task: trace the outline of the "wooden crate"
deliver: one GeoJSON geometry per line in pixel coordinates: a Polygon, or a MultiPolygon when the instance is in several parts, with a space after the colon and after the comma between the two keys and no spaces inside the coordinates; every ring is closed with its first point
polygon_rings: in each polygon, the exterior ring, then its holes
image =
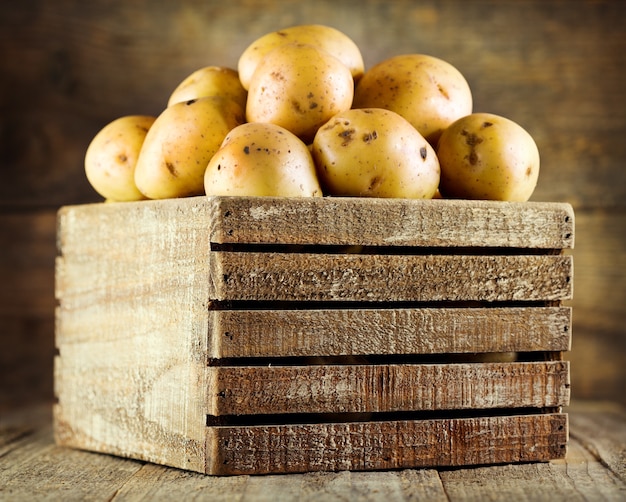
{"type": "Polygon", "coordinates": [[[208,474],[250,474],[337,470],[364,470],[542,461],[564,457],[568,436],[567,414],[561,409],[569,403],[569,364],[561,358],[571,345],[571,309],[561,304],[573,295],[573,258],[562,251],[574,246],[574,217],[571,205],[558,203],[327,198],[309,199],[197,197],[185,199],[64,207],[58,213],[57,308],[55,379],[55,434],[58,444],[144,460],[208,474]]]}

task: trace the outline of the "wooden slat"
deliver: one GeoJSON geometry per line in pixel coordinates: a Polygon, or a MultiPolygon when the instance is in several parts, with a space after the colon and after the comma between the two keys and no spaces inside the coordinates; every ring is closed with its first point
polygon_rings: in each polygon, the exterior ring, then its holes
{"type": "Polygon", "coordinates": [[[224,367],[209,367],[208,390],[208,414],[215,416],[302,413],[383,412],[425,410],[445,410],[563,406],[569,403],[569,367],[567,362],[556,361],[552,362],[498,363],[342,365],[224,367]]]}
{"type": "Polygon", "coordinates": [[[402,255],[315,254],[304,253],[213,252],[211,256],[211,298],[215,300],[340,301],[532,301],[569,299],[572,294],[572,256],[554,255],[505,256],[441,255],[408,256],[402,255]]]}
{"type": "Polygon", "coordinates": [[[255,474],[287,472],[350,470],[371,470],[439,466],[454,466],[526,461],[537,461],[561,458],[565,455],[567,436],[567,416],[562,414],[403,421],[239,427],[207,427],[207,474],[255,474]]]}
{"type": "Polygon", "coordinates": [[[241,198],[211,197],[214,228],[211,233],[211,242],[222,243],[344,244],[359,244],[371,246],[394,246],[507,247],[561,249],[574,247],[574,214],[570,205],[565,203],[508,203],[492,201],[374,199],[360,198],[241,198]]]}
{"type": "Polygon", "coordinates": [[[417,354],[559,351],[568,351],[571,343],[571,307],[550,307],[436,308],[423,308],[292,310],[215,310],[209,312],[209,345],[212,358],[247,357],[316,356],[388,354],[417,354]]]}
{"type": "MultiPolygon", "coordinates": [[[[355,500],[432,501],[533,500],[567,501],[578,500],[623,500],[626,486],[619,476],[619,469],[623,469],[625,418],[624,408],[612,403],[578,402],[568,408],[570,434],[565,457],[543,462],[433,469],[405,469],[362,472],[339,471],[284,475],[211,476],[67,448],[54,445],[49,419],[50,410],[48,405],[33,409],[13,410],[0,416],[0,500],[189,500],[201,496],[210,501],[309,500],[355,500]]],[[[330,435],[322,436],[316,428],[317,438],[308,442],[315,446],[307,455],[315,460],[329,458],[338,447],[356,445],[356,454],[364,454],[367,437],[350,436],[350,444],[334,442],[330,435]],[[327,445],[331,451],[323,453],[318,450],[327,445]]],[[[524,433],[526,440],[520,435],[514,436],[520,450],[531,451],[537,437],[545,434],[530,426],[524,433]]],[[[268,457],[267,447],[276,444],[276,427],[266,433],[262,450],[264,461],[268,457]]],[[[259,431],[247,435],[237,430],[236,435],[243,436],[242,449],[259,440],[259,431]]],[[[292,437],[288,441],[282,436],[280,444],[305,444],[303,437],[292,437]]],[[[453,438],[461,437],[465,431],[457,421],[453,438]]],[[[229,435],[228,431],[210,431],[212,438],[229,435]]],[[[494,448],[503,440],[491,434],[491,444],[494,448]]],[[[330,434],[344,426],[331,425],[324,430],[330,434]]],[[[425,435],[420,448],[426,449],[429,437],[425,435]]],[[[214,466],[220,460],[212,455],[209,466],[214,466]]],[[[384,441],[378,438],[370,441],[375,447],[384,441]]],[[[556,445],[564,436],[552,435],[556,445]]],[[[248,460],[253,453],[239,454],[248,460]]],[[[276,449],[273,458],[281,459],[276,449]]],[[[408,436],[415,444],[419,438],[408,436]]],[[[479,438],[468,438],[473,443],[479,438]]],[[[229,442],[228,447],[238,448],[229,442]]],[[[225,464],[232,471],[233,465],[225,464]]]]}

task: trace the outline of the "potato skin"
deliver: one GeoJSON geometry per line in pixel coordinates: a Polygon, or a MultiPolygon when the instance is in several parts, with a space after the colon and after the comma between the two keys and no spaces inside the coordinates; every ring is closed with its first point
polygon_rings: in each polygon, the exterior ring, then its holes
{"type": "Polygon", "coordinates": [[[322,195],[313,160],[307,145],[286,129],[270,123],[246,123],[235,128],[227,135],[218,151],[209,162],[205,174],[204,182],[206,195],[245,196],[317,197],[322,195]]]}
{"type": "Polygon", "coordinates": [[[293,26],[263,35],[249,45],[240,56],[238,63],[238,71],[242,85],[248,91],[253,73],[260,62],[269,52],[281,45],[294,43],[312,45],[332,55],[341,61],[350,71],[355,81],[359,79],[364,73],[364,62],[359,48],[346,34],[334,28],[325,25],[313,24],[293,26]]]}
{"type": "Polygon", "coordinates": [[[408,121],[395,112],[383,109],[352,109],[337,115],[320,128],[313,142],[312,151],[322,187],[327,194],[341,196],[415,198],[433,198],[437,191],[440,173],[438,160],[433,148],[408,121]]]}
{"type": "Polygon", "coordinates": [[[334,115],[351,107],[354,94],[354,83],[349,71],[339,60],[327,53],[309,45],[293,44],[286,44],[280,46],[267,55],[256,68],[251,80],[246,109],[246,118],[248,122],[269,122],[287,129],[307,143],[312,140],[318,128],[334,115]]]}
{"type": "Polygon", "coordinates": [[[382,61],[370,68],[356,85],[353,108],[377,107],[391,110],[403,116],[435,147],[442,131],[455,120],[472,112],[473,100],[469,85],[460,71],[446,61],[424,54],[401,54],[382,61]]]}
{"type": "Polygon", "coordinates": [[[86,176],[91,185],[101,196],[110,201],[132,201],[145,199],[144,195],[137,189],[134,179],[134,172],[141,148],[148,132],[157,117],[142,115],[130,115],[118,118],[104,126],[93,138],[86,151],[84,164],[86,176]]]}
{"type": "Polygon", "coordinates": [[[245,109],[247,96],[247,91],[242,87],[237,71],[231,68],[216,66],[208,66],[196,70],[180,82],[171,94],[168,100],[167,106],[177,103],[209,96],[220,96],[232,99],[239,104],[242,109],[245,109]]]}
{"type": "Polygon", "coordinates": [[[153,199],[173,198],[200,195],[204,193],[204,172],[209,161],[219,148],[225,136],[235,127],[244,122],[244,113],[240,106],[231,99],[215,96],[209,96],[172,105],[164,109],[157,118],[145,139],[135,170],[135,181],[140,191],[147,197],[153,199]]]}
{"type": "Polygon", "coordinates": [[[444,197],[455,198],[498,200],[507,201],[527,201],[531,196],[537,183],[540,167],[540,157],[536,143],[529,133],[518,124],[509,119],[498,115],[486,113],[475,113],[455,121],[441,136],[437,149],[437,153],[441,167],[441,180],[440,189],[444,197]]]}

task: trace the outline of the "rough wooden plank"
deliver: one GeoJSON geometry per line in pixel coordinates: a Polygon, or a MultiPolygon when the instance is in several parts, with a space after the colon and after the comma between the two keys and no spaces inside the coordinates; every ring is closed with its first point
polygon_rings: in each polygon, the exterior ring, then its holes
{"type": "MultiPolygon", "coordinates": [[[[578,439],[581,435],[576,425],[571,423],[571,417],[579,415],[569,413],[570,425],[570,431],[577,430],[574,434],[570,433],[566,458],[551,461],[550,465],[555,481],[555,485],[550,487],[551,491],[560,491],[563,495],[563,500],[568,493],[568,500],[595,501],[593,500],[621,501],[626,500],[626,484],[612,468],[605,464],[604,458],[598,457],[592,449],[578,439]],[[570,490],[574,492],[570,494],[570,490]]],[[[531,494],[537,489],[527,487],[531,494]]],[[[601,413],[595,416],[601,420],[601,413]]],[[[544,491],[546,486],[542,485],[544,491]]],[[[606,429],[601,429],[609,433],[606,429]]]]}
{"type": "Polygon", "coordinates": [[[199,201],[173,201],[167,204],[103,204],[64,208],[59,213],[59,246],[61,254],[57,262],[57,345],[60,355],[57,359],[55,390],[59,402],[55,415],[56,438],[60,444],[123,455],[198,470],[204,465],[204,378],[207,331],[208,286],[195,250],[206,249],[204,204],[199,201]]]}
{"type": "Polygon", "coordinates": [[[611,441],[623,434],[625,423],[621,418],[611,425],[603,422],[607,413],[621,415],[620,407],[609,403],[587,403],[575,402],[569,410],[571,435],[565,458],[543,462],[433,470],[429,469],[390,470],[367,472],[315,472],[304,474],[253,476],[211,476],[103,455],[98,455],[54,446],[49,420],[41,421],[39,417],[50,414],[47,406],[41,410],[13,412],[0,416],[0,438],[6,438],[12,446],[0,453],[0,500],[153,500],[161,498],[165,500],[202,498],[219,501],[302,500],[422,500],[426,501],[539,500],[561,501],[606,500],[624,501],[626,486],[606,464],[608,457],[597,455],[598,450],[576,439],[592,431],[599,441],[604,436],[611,441]],[[18,425],[29,434],[16,437],[13,428],[18,425]],[[583,421],[577,426],[579,414],[583,415],[583,421]]]}
{"type": "Polygon", "coordinates": [[[571,248],[574,244],[574,215],[572,207],[566,203],[507,203],[491,201],[371,199],[363,198],[323,198],[319,199],[250,197],[246,198],[215,197],[210,199],[215,217],[211,237],[213,243],[267,243],[390,246],[508,247],[558,249],[571,248]]]}
{"type": "Polygon", "coordinates": [[[142,349],[146,339],[138,345],[131,343],[119,345],[105,344],[69,344],[61,347],[61,356],[56,358],[55,371],[55,390],[59,400],[54,416],[55,438],[60,445],[123,456],[191,470],[200,470],[204,462],[203,438],[205,421],[202,383],[203,374],[192,361],[194,354],[178,351],[174,347],[168,352],[142,349]]]}
{"type": "MultiPolygon", "coordinates": [[[[545,501],[594,501],[598,500],[615,501],[623,501],[626,494],[626,485],[589,452],[575,437],[576,426],[571,424],[571,435],[566,456],[562,459],[552,460],[548,463],[539,463],[483,467],[441,471],[440,475],[445,491],[451,501],[457,500],[462,501],[470,500],[481,501],[486,500],[545,501]]],[[[576,414],[570,414],[570,418],[576,414]]]]}
{"type": "MultiPolygon", "coordinates": [[[[397,501],[420,500],[438,502],[448,502],[447,498],[441,484],[437,471],[429,469],[413,470],[370,472],[352,472],[348,471],[334,472],[319,472],[302,475],[299,492],[295,493],[294,501],[311,500],[352,500],[367,501],[384,500],[397,501]]],[[[253,477],[250,488],[254,487],[257,481],[266,478],[275,478],[275,476],[253,477]]],[[[270,493],[266,488],[265,493],[270,493]]]]}
{"type": "Polygon", "coordinates": [[[513,301],[565,300],[572,296],[572,256],[550,255],[543,256],[529,255],[476,256],[472,255],[375,255],[247,252],[243,253],[215,252],[211,255],[211,298],[220,301],[236,300],[295,301],[513,301]]]}
{"type": "Polygon", "coordinates": [[[209,367],[208,413],[215,416],[302,413],[383,412],[425,410],[448,410],[496,408],[551,407],[567,405],[569,401],[569,367],[567,361],[529,363],[413,364],[277,366],[231,367],[209,367]]]}
{"type": "Polygon", "coordinates": [[[232,474],[352,470],[373,470],[418,467],[493,464],[504,462],[533,461],[564,457],[567,438],[567,416],[562,414],[535,415],[408,421],[371,422],[243,427],[211,427],[207,428],[208,474],[232,474]]]}
{"type": "Polygon", "coordinates": [[[421,500],[431,502],[448,502],[437,471],[431,469],[371,472],[318,472],[301,474],[256,476],[248,475],[213,477],[202,474],[175,470],[160,466],[147,464],[121,487],[114,500],[134,501],[151,500],[187,500],[197,498],[199,494],[203,500],[230,502],[234,500],[261,502],[271,502],[278,499],[282,502],[296,502],[338,500],[374,501],[383,499],[397,501],[421,500]]]}
{"type": "MultiPolygon", "coordinates": [[[[250,479],[246,476],[213,477],[207,476],[203,473],[185,471],[152,464],[146,464],[130,479],[121,486],[112,502],[122,501],[126,502],[188,500],[204,500],[214,502],[227,502],[249,500],[254,500],[256,494],[245,496],[246,490],[250,479]]],[[[281,496],[280,484],[274,486],[268,488],[275,498],[281,496]]]]}
{"type": "Polygon", "coordinates": [[[626,409],[622,406],[611,403],[597,404],[593,406],[580,405],[574,408],[574,417],[572,424],[575,428],[575,438],[605,466],[613,472],[622,482],[626,484],[626,409]]]}
{"type": "Polygon", "coordinates": [[[214,310],[209,312],[209,345],[212,358],[243,357],[321,356],[384,354],[421,354],[554,351],[569,351],[571,343],[571,307],[550,307],[434,308],[372,309],[279,310],[214,310]]]}
{"type": "MultiPolygon", "coordinates": [[[[425,200],[345,198],[201,197],[107,205],[98,204],[67,207],[61,210],[60,218],[69,218],[76,214],[83,218],[97,217],[95,213],[102,210],[106,216],[121,212],[128,218],[140,218],[155,211],[178,215],[182,230],[186,227],[185,218],[203,217],[212,243],[260,244],[347,245],[384,246],[512,248],[543,249],[547,250],[572,248],[574,244],[574,211],[568,203],[531,202],[521,203],[490,201],[450,200],[425,200]]],[[[124,226],[114,229],[118,236],[128,235],[124,226]]],[[[62,247],[72,247],[63,240],[72,236],[61,236],[62,247]]],[[[147,227],[136,231],[140,235],[153,229],[147,227]]],[[[92,227],[90,231],[97,235],[98,229],[92,227]]]]}
{"type": "Polygon", "coordinates": [[[40,427],[15,449],[0,457],[0,500],[54,501],[63,500],[112,500],[119,488],[141,468],[141,463],[124,459],[61,447],[53,444],[50,424],[40,427]]]}
{"type": "MultiPolygon", "coordinates": [[[[205,395],[214,389],[217,402],[227,391],[215,385],[231,368],[206,367],[209,326],[209,304],[212,299],[211,288],[231,274],[230,265],[240,277],[260,279],[261,289],[273,288],[272,279],[287,285],[274,296],[263,296],[243,281],[242,297],[226,296],[226,300],[247,299],[323,300],[330,282],[332,299],[372,299],[368,288],[374,280],[374,299],[429,301],[443,298],[428,293],[478,281],[472,293],[456,291],[443,299],[517,300],[560,300],[570,292],[571,259],[561,255],[460,255],[456,256],[358,255],[211,251],[208,236],[215,224],[207,198],[63,208],[59,213],[59,256],[57,262],[57,325],[56,392],[60,402],[55,408],[55,430],[57,443],[200,471],[205,468],[206,415],[213,413],[214,399],[205,395]],[[454,277],[450,282],[427,283],[440,275],[454,277]],[[262,260],[270,268],[255,269],[256,260],[262,260]],[[389,297],[389,274],[396,287],[389,297]],[[302,266],[312,260],[312,269],[302,266]]],[[[420,382],[420,376],[399,370],[400,364],[376,367],[364,366],[365,381],[353,373],[356,367],[305,367],[300,375],[282,375],[282,382],[310,374],[302,383],[329,382],[320,407],[300,407],[296,412],[390,411],[415,408],[392,402],[398,395],[371,386],[372,395],[354,387],[359,381],[403,389],[420,382]],[[329,396],[345,386],[345,396],[329,405],[329,396]],[[351,410],[351,399],[361,402],[365,397],[373,404],[351,410]]],[[[568,367],[555,361],[549,368],[561,367],[561,371],[523,371],[516,377],[494,365],[494,385],[510,377],[513,381],[499,390],[499,400],[489,402],[477,389],[459,384],[461,406],[558,406],[565,402],[568,367]],[[512,400],[516,388],[528,387],[530,399],[512,400]],[[561,377],[560,395],[551,392],[561,377]]],[[[244,412],[275,414],[294,412],[293,403],[260,395],[249,385],[250,399],[266,400],[265,405],[251,406],[244,412]]],[[[435,397],[435,406],[457,407],[454,401],[435,397]]],[[[214,413],[237,414],[242,410],[222,408],[214,413]]],[[[228,391],[243,389],[230,377],[228,391]]],[[[415,390],[407,390],[408,402],[416,403],[415,390]]],[[[467,365],[476,371],[489,365],[467,365]]],[[[485,386],[485,373],[475,377],[485,386]]],[[[432,364],[426,372],[439,368],[432,364]]],[[[444,370],[439,377],[449,379],[444,370]]],[[[255,376],[257,383],[266,377],[255,376]]]]}

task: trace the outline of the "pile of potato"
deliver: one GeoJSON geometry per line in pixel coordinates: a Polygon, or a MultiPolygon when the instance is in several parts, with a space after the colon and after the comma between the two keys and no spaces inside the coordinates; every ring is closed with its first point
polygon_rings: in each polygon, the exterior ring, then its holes
{"type": "Polygon", "coordinates": [[[96,191],[109,201],[175,198],[202,195],[265,196],[343,196],[425,198],[438,197],[525,201],[533,194],[539,172],[539,153],[533,138],[519,124],[499,115],[473,112],[472,93],[464,76],[448,62],[425,54],[403,54],[384,60],[365,71],[362,55],[355,43],[342,32],[324,25],[301,25],[266,34],[250,44],[240,57],[237,69],[209,66],[193,72],[174,89],[165,108],[158,117],[134,115],[122,117],[106,125],[92,140],[85,155],[86,176],[96,191]]]}

